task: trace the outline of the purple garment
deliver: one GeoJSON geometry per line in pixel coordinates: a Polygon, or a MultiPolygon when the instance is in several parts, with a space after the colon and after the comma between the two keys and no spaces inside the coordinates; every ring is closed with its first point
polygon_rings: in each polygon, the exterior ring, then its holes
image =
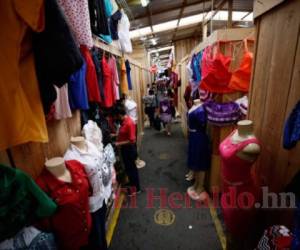
{"type": "Polygon", "coordinates": [[[206,113],[202,104],[194,110],[188,113],[189,136],[188,153],[188,158],[187,160],[188,168],[194,171],[203,171],[207,170],[210,166],[211,159],[211,155],[210,144],[208,136],[206,133],[206,126],[207,120],[206,113]]]}
{"type": "Polygon", "coordinates": [[[218,103],[212,100],[210,100],[204,104],[206,112],[207,112],[207,117],[209,122],[215,125],[220,126],[228,125],[236,123],[240,118],[241,116],[240,109],[238,104],[234,102],[222,103],[218,103]]]}
{"type": "Polygon", "coordinates": [[[160,113],[163,114],[172,114],[171,104],[169,100],[169,99],[166,98],[164,99],[160,102],[160,113]]]}

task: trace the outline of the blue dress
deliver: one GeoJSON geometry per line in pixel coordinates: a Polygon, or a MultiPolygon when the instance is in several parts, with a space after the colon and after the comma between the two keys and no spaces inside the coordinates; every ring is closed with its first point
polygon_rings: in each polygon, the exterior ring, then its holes
{"type": "Polygon", "coordinates": [[[197,108],[188,114],[189,135],[188,154],[188,168],[194,171],[204,171],[209,169],[210,165],[211,155],[209,139],[206,133],[206,126],[207,120],[205,111],[202,105],[197,108]]]}

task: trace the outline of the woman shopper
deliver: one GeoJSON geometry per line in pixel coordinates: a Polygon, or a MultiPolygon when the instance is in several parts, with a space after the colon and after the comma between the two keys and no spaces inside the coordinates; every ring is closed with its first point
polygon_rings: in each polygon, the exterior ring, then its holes
{"type": "Polygon", "coordinates": [[[151,88],[151,90],[149,90],[149,94],[143,97],[143,101],[145,105],[145,112],[147,115],[150,123],[150,127],[153,127],[154,123],[154,119],[155,111],[157,106],[156,97],[154,94],[154,92],[151,88]]]}
{"type": "Polygon", "coordinates": [[[116,146],[120,148],[121,154],[123,161],[126,173],[129,179],[129,184],[130,186],[129,191],[129,195],[134,195],[141,192],[138,170],[135,162],[137,158],[136,134],[136,127],[133,121],[126,113],[125,107],[121,106],[118,106],[115,111],[115,114],[120,122],[121,126],[118,133],[117,139],[116,146]]]}
{"type": "Polygon", "coordinates": [[[172,100],[171,99],[168,95],[168,93],[169,92],[165,91],[163,96],[160,101],[159,108],[159,112],[160,118],[165,128],[166,133],[169,137],[171,135],[171,131],[172,113],[172,109],[171,104],[172,100]]]}

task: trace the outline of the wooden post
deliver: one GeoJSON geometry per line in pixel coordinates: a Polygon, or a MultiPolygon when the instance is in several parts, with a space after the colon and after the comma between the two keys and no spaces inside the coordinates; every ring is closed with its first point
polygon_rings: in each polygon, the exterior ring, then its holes
{"type": "Polygon", "coordinates": [[[232,21],[232,16],[233,4],[233,0],[228,0],[228,17],[227,28],[232,28],[233,24],[232,21]]]}

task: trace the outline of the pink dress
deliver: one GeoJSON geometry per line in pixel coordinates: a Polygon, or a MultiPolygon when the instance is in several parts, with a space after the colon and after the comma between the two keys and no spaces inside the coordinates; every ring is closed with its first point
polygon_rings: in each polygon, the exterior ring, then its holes
{"type": "Polygon", "coordinates": [[[231,138],[235,130],[220,144],[219,149],[221,157],[222,166],[221,170],[223,183],[223,190],[221,200],[221,205],[225,224],[227,229],[232,235],[240,237],[246,236],[251,224],[254,220],[255,213],[254,208],[255,204],[258,199],[259,195],[258,191],[255,187],[251,173],[251,168],[254,163],[242,159],[237,156],[237,153],[244,149],[248,145],[252,143],[260,144],[256,138],[252,138],[236,144],[232,143],[231,138]]]}

